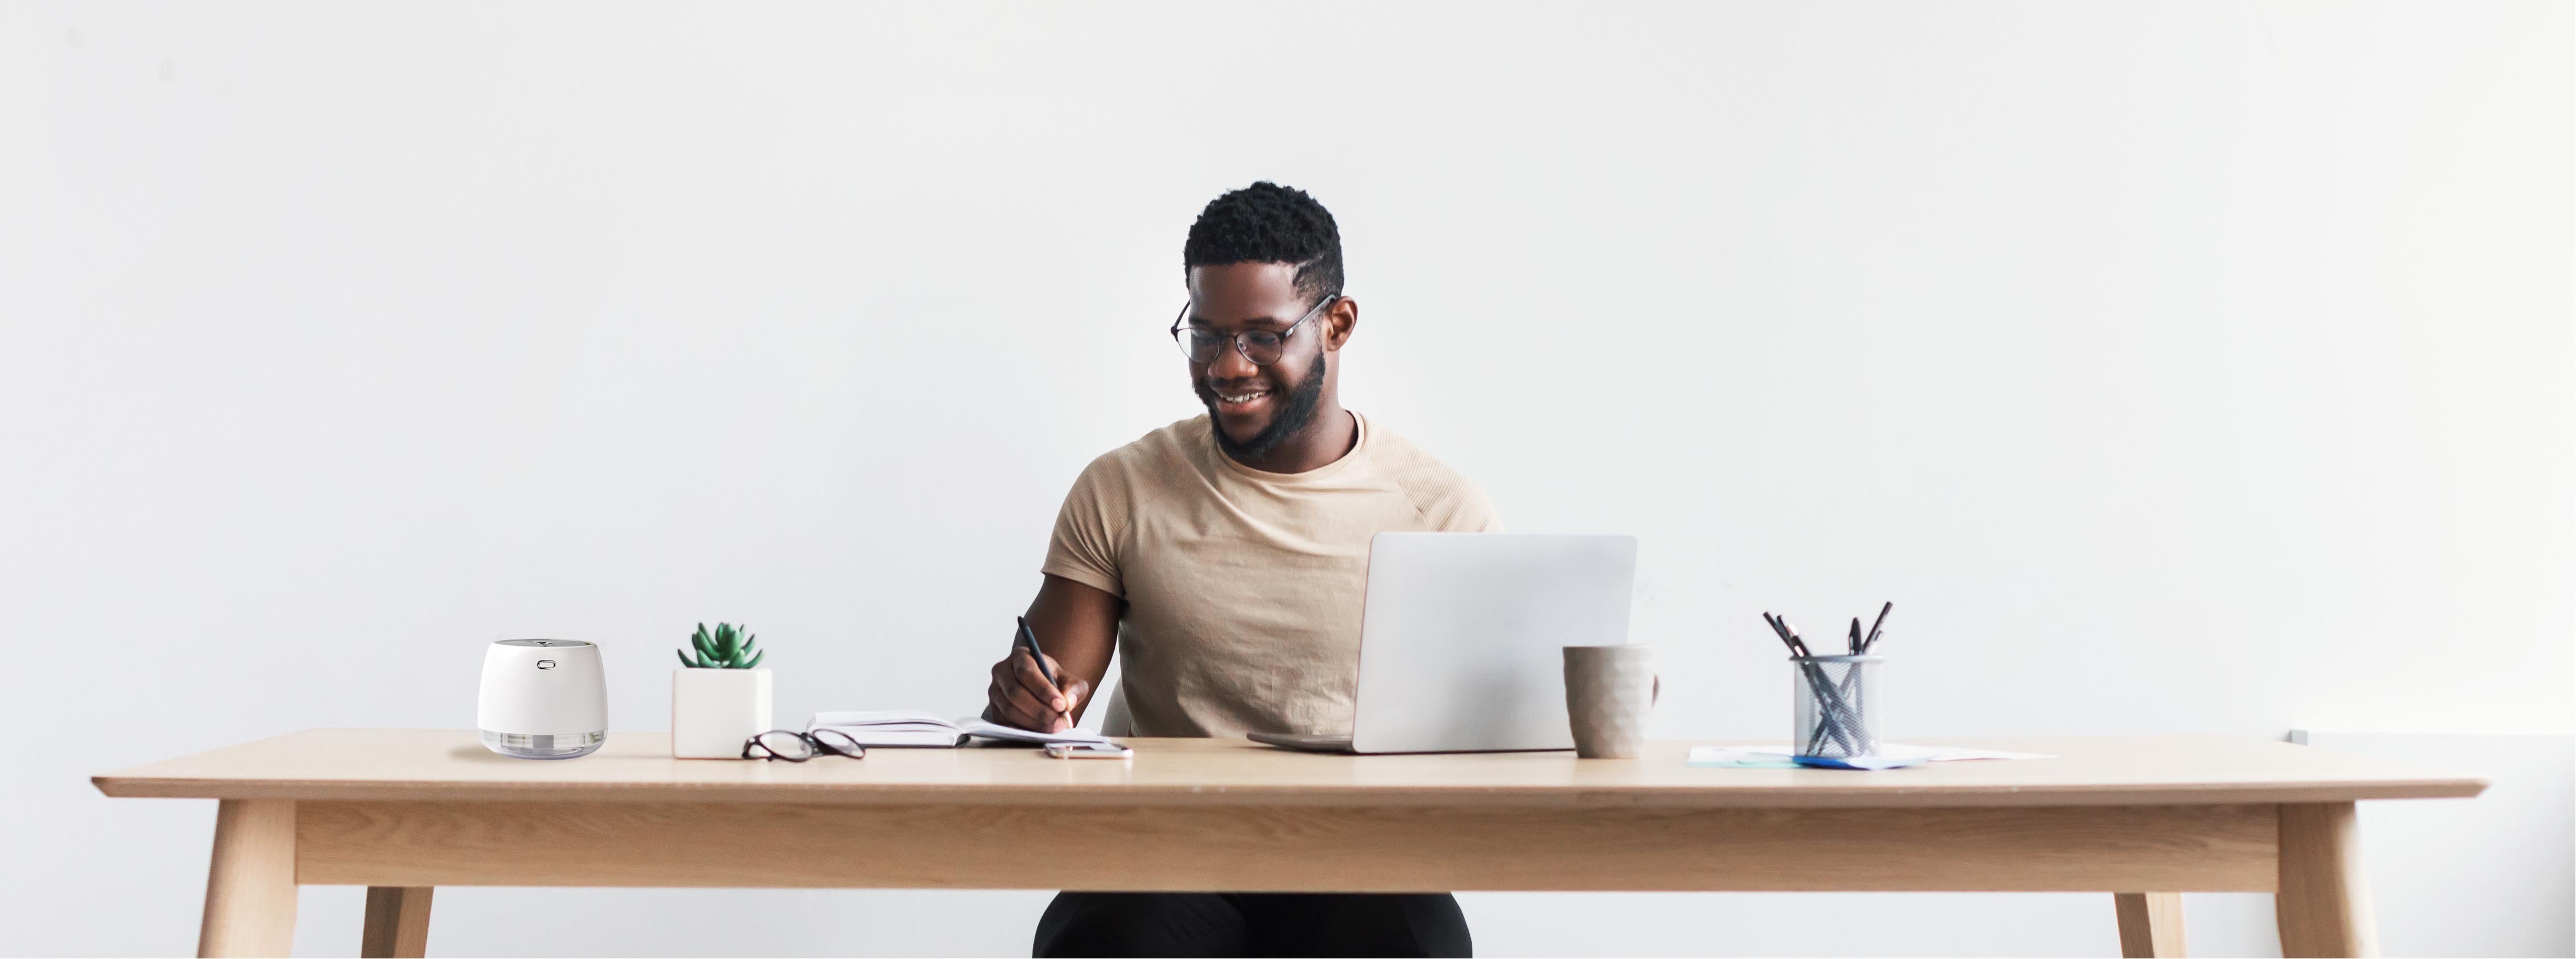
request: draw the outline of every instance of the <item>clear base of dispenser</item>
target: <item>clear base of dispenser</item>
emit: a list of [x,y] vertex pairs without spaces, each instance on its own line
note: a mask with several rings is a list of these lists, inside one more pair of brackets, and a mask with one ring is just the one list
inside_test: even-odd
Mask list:
[[601,748],[605,741],[605,731],[567,734],[537,734],[503,733],[482,729],[481,741],[490,751],[515,758],[534,759],[569,759],[587,755]]

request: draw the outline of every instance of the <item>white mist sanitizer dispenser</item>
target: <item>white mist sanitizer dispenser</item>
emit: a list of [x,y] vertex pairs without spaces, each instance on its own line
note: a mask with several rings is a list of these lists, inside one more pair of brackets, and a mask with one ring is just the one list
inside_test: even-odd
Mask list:
[[477,719],[483,744],[494,752],[520,759],[566,759],[587,755],[603,746],[607,724],[603,667],[598,646],[587,641],[555,639],[507,639],[488,645],[481,680]]

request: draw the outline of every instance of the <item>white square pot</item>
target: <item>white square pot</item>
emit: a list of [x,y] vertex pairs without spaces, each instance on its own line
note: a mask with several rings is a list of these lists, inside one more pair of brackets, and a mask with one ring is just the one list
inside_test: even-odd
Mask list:
[[674,670],[672,692],[672,741],[674,758],[740,759],[746,739],[773,728],[771,669],[678,668]]

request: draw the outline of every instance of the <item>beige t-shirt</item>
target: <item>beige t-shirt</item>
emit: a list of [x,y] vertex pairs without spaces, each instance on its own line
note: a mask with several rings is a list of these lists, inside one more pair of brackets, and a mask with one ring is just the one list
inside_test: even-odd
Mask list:
[[1173,423],[1096,459],[1079,476],[1061,509],[1042,570],[1119,596],[1126,601],[1118,641],[1122,690],[1136,736],[1237,736],[1247,732],[1337,734],[1351,731],[1362,604],[1371,536],[1382,531],[1490,531],[1496,528],[1492,507],[1479,489],[1413,444],[1354,414],[1359,441],[1337,462],[1303,474],[1268,473],[1245,467],[1218,451],[1207,415]]

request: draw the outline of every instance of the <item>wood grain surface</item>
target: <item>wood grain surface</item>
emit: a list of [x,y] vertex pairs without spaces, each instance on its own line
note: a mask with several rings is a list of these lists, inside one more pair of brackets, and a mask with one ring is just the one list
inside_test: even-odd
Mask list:
[[2279,806],[2279,876],[2275,905],[2280,938],[2285,957],[2363,957],[2379,955],[2376,928],[2360,851],[2356,809],[2351,802]]
[[2127,959],[2178,959],[2187,955],[2181,894],[2177,892],[2123,893],[2115,895],[2115,905],[2123,956]]
[[367,894],[359,955],[368,959],[421,959],[425,954],[434,888],[370,886]]
[[1885,772],[1695,768],[1683,762],[1691,743],[1654,743],[1636,760],[1581,760],[1569,752],[1362,756],[1296,753],[1234,739],[1127,739],[1138,754],[1127,762],[1053,760],[1030,748],[876,749],[862,760],[824,759],[801,764],[672,759],[665,733],[612,733],[602,752],[580,759],[544,762],[499,757],[480,746],[473,731],[316,729],[97,776],[96,787],[110,796],[356,800],[720,801],[797,803],[1158,805],[1683,808],[2132,805],[2162,803],[2334,802],[2358,799],[2470,796],[2485,788],[2484,780],[2395,761],[2241,737],[2216,735],[1923,741],[2053,753],[2058,759],[1938,763]]
[[263,799],[259,800],[226,800],[219,803],[204,908],[201,915],[200,956],[286,956],[291,949],[297,902],[297,851],[293,843],[300,829],[295,802]]
[[304,883],[391,886],[476,885],[1043,888],[1115,890],[1445,891],[1450,890],[1830,890],[2111,891],[2142,888],[2270,892],[2276,877],[2274,807],[2257,805],[1745,810],[1382,807],[858,805],[334,801],[300,804],[298,879]]

